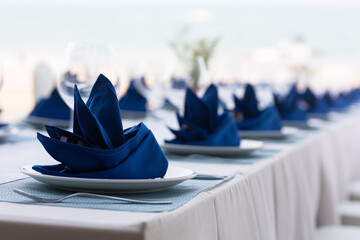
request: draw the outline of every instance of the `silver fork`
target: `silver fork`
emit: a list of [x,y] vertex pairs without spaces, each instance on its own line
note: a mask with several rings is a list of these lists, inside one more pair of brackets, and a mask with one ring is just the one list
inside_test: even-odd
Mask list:
[[70,198],[78,196],[94,197],[99,198],[108,199],[127,202],[131,203],[146,204],[172,204],[172,202],[170,201],[162,201],[142,200],[130,199],[128,198],[116,197],[105,195],[89,193],[84,193],[82,192],[71,194],[61,198],[44,198],[33,195],[18,189],[13,189],[14,192],[23,196],[31,199],[38,202],[45,203],[57,203]]

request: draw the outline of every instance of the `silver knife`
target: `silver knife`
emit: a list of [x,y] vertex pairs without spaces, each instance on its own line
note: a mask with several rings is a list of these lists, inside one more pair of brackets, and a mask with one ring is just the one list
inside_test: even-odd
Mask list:
[[218,180],[226,178],[228,176],[221,175],[205,174],[200,174],[198,173],[195,177],[194,179],[209,180]]

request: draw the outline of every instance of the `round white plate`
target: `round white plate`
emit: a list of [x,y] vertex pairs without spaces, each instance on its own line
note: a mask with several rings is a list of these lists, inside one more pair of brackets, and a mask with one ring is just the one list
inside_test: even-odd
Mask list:
[[306,128],[309,127],[309,121],[305,121],[289,120],[286,120],[282,121],[283,125],[289,126],[292,127]]
[[308,117],[310,118],[314,118],[318,119],[327,120],[329,119],[329,114],[313,113],[308,113]]
[[164,178],[148,179],[103,179],[81,178],[67,177],[48,175],[42,174],[32,169],[32,165],[21,167],[21,172],[41,182],[58,188],[75,191],[97,192],[104,193],[127,193],[146,192],[155,191],[176,185],[184,181],[196,177],[196,172],[181,167],[169,166]]
[[256,150],[263,148],[263,142],[254,140],[241,139],[240,146],[236,147],[232,147],[200,146],[191,145],[177,144],[173,144],[165,143],[161,146],[164,151],[168,153],[183,155],[198,154],[229,157],[234,156],[242,156],[247,155],[251,153]]
[[70,121],[68,120],[63,120],[48,118],[32,116],[27,116],[23,121],[28,124],[38,127],[42,127],[45,125],[51,125],[61,127],[69,127]]
[[16,134],[17,132],[18,134],[18,128],[15,127],[10,125],[6,125],[8,126],[1,127],[0,130],[0,140],[2,140],[12,136]]
[[312,118],[314,119],[310,119],[307,121],[283,121],[283,123],[285,126],[294,127],[302,129],[314,129],[318,128],[325,123],[324,122],[324,121],[320,119],[318,119]]
[[121,116],[124,118],[135,119],[141,119],[146,117],[149,113],[149,112],[136,111],[124,110],[119,111],[121,112]]
[[244,130],[239,131],[239,133],[241,137],[250,138],[268,138],[281,139],[286,138],[293,135],[299,134],[299,129],[291,127],[284,127],[279,131],[260,131],[256,130],[248,131],[242,131]]

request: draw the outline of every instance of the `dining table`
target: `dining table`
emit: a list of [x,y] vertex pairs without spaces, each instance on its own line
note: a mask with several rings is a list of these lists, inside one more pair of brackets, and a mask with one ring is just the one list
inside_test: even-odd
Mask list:
[[[0,239],[88,239],[140,239],[156,240],[167,239],[198,239],[285,240],[315,240],[316,229],[320,226],[340,224],[339,204],[347,198],[347,189],[350,183],[360,177],[360,148],[359,144],[360,128],[360,105],[355,105],[344,112],[331,112],[326,120],[318,120],[316,125],[300,129],[294,134],[280,138],[271,138],[257,139],[264,142],[263,148],[245,156],[231,157],[223,157],[200,154],[184,155],[167,154],[170,166],[180,167],[190,169],[200,174],[219,175],[227,176],[220,180],[202,179],[191,179],[162,191],[146,194],[159,200],[172,200],[174,205],[153,207],[139,204],[107,203],[100,199],[91,199],[83,198],[58,204],[43,204],[22,198],[11,191],[15,187],[25,189],[35,186],[38,191],[60,194],[66,193],[38,182],[20,172],[22,166],[38,164],[54,164],[55,162],[46,152],[36,138],[36,131],[43,132],[20,124],[17,134],[1,140],[0,147]],[[157,115],[149,116],[142,120],[152,131],[160,144],[166,139],[171,139],[172,135],[167,126],[176,120],[174,113],[163,111]],[[126,128],[140,121],[127,119],[123,123]]]

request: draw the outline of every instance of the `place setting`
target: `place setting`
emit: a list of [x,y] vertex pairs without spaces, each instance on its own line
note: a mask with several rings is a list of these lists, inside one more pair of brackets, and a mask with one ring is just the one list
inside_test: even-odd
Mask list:
[[298,93],[296,84],[292,84],[289,89],[288,93],[282,96],[276,93],[273,94],[274,98],[274,103],[281,117],[283,125],[303,129],[310,129],[314,127],[310,122],[307,112],[299,102],[300,93]]
[[127,1],[74,0],[70,1],[0,1],[2,40],[0,44],[0,240],[35,240],[39,239],[64,240],[167,240],[228,240],[360,240],[360,151],[358,140],[360,133],[360,35],[359,22],[360,2],[338,0],[328,1],[204,1]]
[[254,140],[242,139],[238,133],[236,125],[228,111],[218,114],[219,102],[217,89],[214,85],[210,85],[200,99],[191,89],[187,88],[186,92],[183,117],[177,112],[177,118],[180,129],[176,130],[169,128],[171,132],[175,135],[175,139],[165,141],[161,146],[165,152],[169,154],[186,155],[196,154],[219,157],[242,157],[247,156],[263,147],[263,142]]
[[[86,105],[82,99],[82,93],[76,85],[74,86],[73,113],[73,133],[55,126],[45,126],[48,136],[38,133],[37,138],[48,153],[59,164],[49,165],[29,165],[21,167],[21,172],[30,177],[6,183],[1,185],[1,201],[9,201],[24,202],[17,195],[39,202],[50,204],[72,206],[72,198],[76,207],[89,207],[95,204],[95,208],[106,209],[122,209],[120,204],[103,204],[102,201],[92,202],[102,196],[82,193],[109,194],[114,197],[123,197],[137,200],[132,206],[125,206],[125,210],[136,211],[143,208],[147,211],[162,211],[176,208],[188,201],[198,193],[223,181],[225,176],[220,178],[205,174],[200,174],[197,180],[197,173],[186,168],[171,166],[151,131],[141,122],[127,129],[123,129],[119,104],[114,86],[104,75],[100,74],[90,92]],[[79,196],[66,197],[72,192],[80,192],[85,203],[81,205],[77,204]],[[65,194],[64,189],[67,193],[64,200],[51,201],[47,198],[62,198]],[[147,208],[136,206],[136,203],[152,206]],[[130,203],[126,199],[123,203]],[[89,200],[91,204],[85,204]],[[158,205],[155,209],[153,205]]]
[[242,137],[248,138],[261,139],[271,139],[278,140],[287,139],[302,134],[297,128],[287,126],[283,126],[283,121],[281,116],[276,106],[272,105],[271,103],[266,106],[261,108],[259,105],[259,101],[254,86],[250,84],[246,84],[244,94],[242,99],[239,99],[234,93],[233,98],[235,108],[231,112],[236,123],[239,133]]
[[130,80],[130,83],[128,88],[123,96],[121,96],[119,102],[121,110],[121,114],[123,118],[138,119],[143,119],[149,114],[148,103],[147,99],[150,91],[146,85],[144,76],[139,78],[134,78]]
[[41,98],[36,104],[31,112],[23,119],[23,123],[31,126],[37,129],[43,129],[44,125],[49,124],[47,125],[52,125],[67,128],[70,126],[70,109],[62,99],[58,92],[56,88],[54,88],[49,96]]

